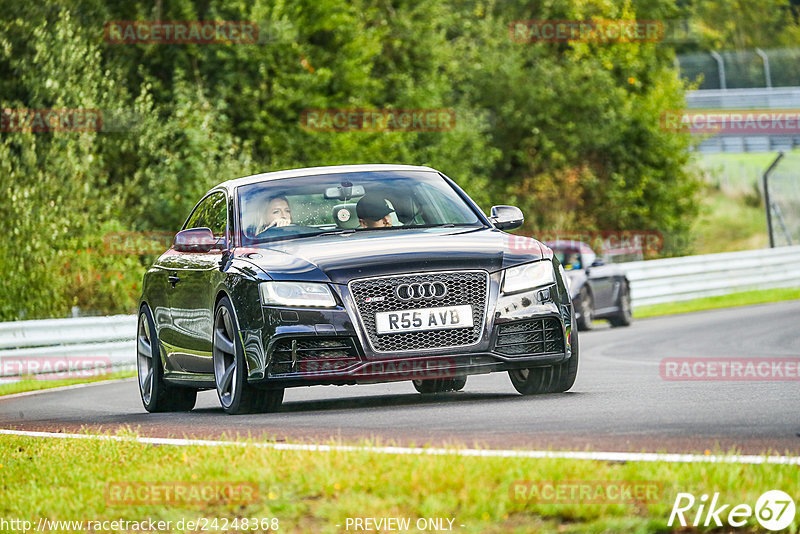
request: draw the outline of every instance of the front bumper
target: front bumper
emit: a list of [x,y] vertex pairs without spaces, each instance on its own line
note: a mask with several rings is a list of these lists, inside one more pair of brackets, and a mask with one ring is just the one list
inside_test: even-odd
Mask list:
[[560,364],[570,356],[566,353],[515,358],[504,357],[495,353],[471,353],[446,356],[410,356],[378,361],[363,361],[321,360],[298,365],[296,370],[281,374],[274,374],[265,380],[256,381],[280,387],[306,386],[307,385],[360,384],[407,380],[448,378],[530,367]]
[[559,364],[571,357],[570,332],[574,322],[571,301],[562,284],[511,295],[500,295],[501,273],[494,273],[489,278],[486,315],[478,342],[468,346],[426,349],[404,352],[375,352],[355,308],[355,304],[347,286],[336,287],[342,306],[334,309],[308,309],[264,307],[264,327],[260,333],[260,343],[250,345],[264,348],[250,351],[245,343],[250,383],[267,387],[288,387],[308,385],[370,383],[403,380],[443,378]]

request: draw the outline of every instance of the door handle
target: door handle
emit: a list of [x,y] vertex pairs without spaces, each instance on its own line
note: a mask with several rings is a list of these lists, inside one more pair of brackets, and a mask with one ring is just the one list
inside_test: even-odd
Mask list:
[[172,286],[173,288],[180,280],[180,279],[178,275],[173,273],[168,276],[168,279]]

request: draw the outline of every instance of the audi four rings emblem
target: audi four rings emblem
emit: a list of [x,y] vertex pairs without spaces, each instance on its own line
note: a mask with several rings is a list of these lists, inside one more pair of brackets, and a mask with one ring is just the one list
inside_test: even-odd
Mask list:
[[447,286],[441,282],[423,282],[419,283],[399,284],[395,289],[396,294],[399,299],[404,301],[427,298],[443,298],[447,293]]

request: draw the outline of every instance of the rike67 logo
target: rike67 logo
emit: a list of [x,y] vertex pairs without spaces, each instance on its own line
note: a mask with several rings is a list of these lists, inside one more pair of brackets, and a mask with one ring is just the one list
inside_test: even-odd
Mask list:
[[676,520],[681,527],[693,526],[714,527],[722,527],[725,522],[731,527],[744,527],[753,514],[757,522],[765,529],[771,531],[783,530],[793,523],[796,510],[794,500],[785,492],[778,490],[764,492],[757,500],[754,508],[744,503],[734,505],[721,502],[719,493],[714,493],[709,501],[709,495],[704,494],[697,500],[693,494],[687,493],[678,493],[669,518],[668,526],[673,526]]

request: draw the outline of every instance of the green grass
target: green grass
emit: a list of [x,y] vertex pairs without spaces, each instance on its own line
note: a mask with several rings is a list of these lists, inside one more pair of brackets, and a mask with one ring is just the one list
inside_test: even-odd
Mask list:
[[[726,189],[737,190],[750,190],[754,182],[761,180],[763,174],[777,156],[779,152],[755,152],[753,153],[731,153],[697,154],[695,160],[698,166],[707,173],[710,180]],[[785,154],[778,170],[789,171],[795,171],[800,170],[798,166],[800,162],[800,151],[792,151]]]
[[800,288],[776,288],[735,293],[727,295],[699,298],[690,300],[638,307],[634,310],[634,318],[642,318],[683,313],[706,310],[789,300],[800,299]]
[[692,226],[693,248],[695,254],[705,254],[765,248],[769,246],[765,210],[746,201],[744,195],[725,193],[717,189],[709,188],[701,203],[701,213]]
[[[741,153],[697,154],[694,161],[698,170],[703,173],[707,186],[701,194],[700,214],[691,227],[689,247],[693,254],[702,254],[764,248],[768,246],[768,239],[764,203],[757,185],[761,183],[763,173],[777,156],[777,152],[762,153]],[[800,151],[794,151],[786,154],[775,171],[775,175],[784,176],[784,191],[787,176],[800,173]],[[774,183],[772,189],[775,195]]]
[[[3,488],[0,517],[34,520],[44,517],[54,520],[155,519],[176,522],[182,519],[213,518],[279,518],[281,532],[344,532],[347,517],[450,518],[454,519],[454,531],[470,533],[547,532],[648,532],[669,530],[666,525],[677,492],[704,493],[719,492],[722,502],[754,504],[761,492],[778,488],[794,496],[800,495],[800,481],[796,466],[716,464],[685,464],[658,462],[610,462],[549,459],[522,459],[416,455],[389,455],[366,451],[332,452],[283,451],[248,447],[180,447],[88,440],[62,440],[6,436],[0,438],[0,478]],[[548,504],[511,498],[510,484],[522,480],[599,481],[648,481],[662,483],[662,494],[650,503]],[[131,505],[106,502],[108,484],[139,482],[147,484],[173,482],[212,482],[253,483],[259,488],[256,501],[245,504],[220,499],[200,504],[166,504]],[[753,531],[754,519],[737,532]],[[797,518],[789,533],[798,531]]]
[[120,371],[91,377],[83,378],[55,379],[38,379],[31,377],[24,377],[21,381],[5,384],[0,384],[0,396],[31,391],[41,390],[84,383],[95,382],[136,376],[136,371]]

